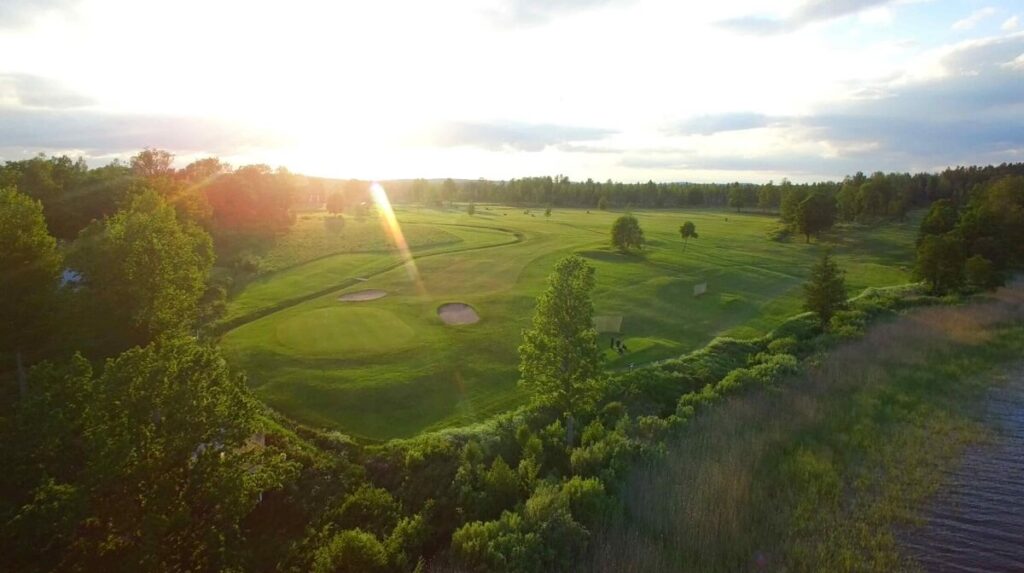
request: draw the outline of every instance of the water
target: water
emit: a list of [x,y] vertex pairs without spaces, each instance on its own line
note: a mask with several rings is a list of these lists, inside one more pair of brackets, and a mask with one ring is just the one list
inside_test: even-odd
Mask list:
[[1009,384],[992,391],[986,402],[986,419],[998,430],[998,437],[993,443],[972,448],[965,454],[961,465],[949,475],[944,486],[924,515],[925,523],[904,539],[904,547],[926,572],[1024,572],[1024,369],[1018,369]]

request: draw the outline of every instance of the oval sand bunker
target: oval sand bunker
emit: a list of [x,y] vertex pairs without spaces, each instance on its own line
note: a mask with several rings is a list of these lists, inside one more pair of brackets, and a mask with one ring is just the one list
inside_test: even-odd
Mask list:
[[387,295],[387,291],[376,289],[369,290],[366,290],[349,293],[340,296],[338,300],[345,302],[353,302],[375,300],[383,297]]
[[457,325],[472,324],[478,322],[480,318],[476,311],[469,305],[462,303],[447,303],[438,307],[437,313],[443,322],[450,325]]

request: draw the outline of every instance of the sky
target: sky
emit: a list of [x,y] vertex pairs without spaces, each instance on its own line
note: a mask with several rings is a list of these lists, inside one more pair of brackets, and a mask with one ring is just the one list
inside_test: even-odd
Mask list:
[[949,166],[1024,161],[1024,5],[1017,0],[813,0],[684,2],[676,0],[481,0],[267,1],[255,0],[0,0],[0,160],[16,160],[42,153],[81,156],[94,165],[130,156],[147,146],[175,152],[180,164],[214,154],[234,164],[263,163],[310,175],[370,179],[439,177],[500,179],[561,174],[576,180],[743,182],[835,180],[858,171],[937,171]]

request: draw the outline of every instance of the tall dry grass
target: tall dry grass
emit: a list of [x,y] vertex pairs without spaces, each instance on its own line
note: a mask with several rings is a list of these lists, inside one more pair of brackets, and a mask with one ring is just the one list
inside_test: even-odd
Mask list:
[[[920,308],[869,329],[861,339],[845,344],[813,362],[799,375],[777,389],[757,389],[729,398],[698,416],[670,441],[666,458],[635,470],[622,491],[626,517],[594,534],[589,557],[580,570],[606,572],[801,570],[819,556],[809,555],[829,544],[830,531],[804,531],[802,525],[827,523],[815,512],[841,514],[842,505],[852,503],[848,485],[840,491],[826,452],[791,452],[795,438],[825,423],[838,405],[871,389],[884,389],[896,369],[927,365],[938,354],[988,344],[1000,325],[1024,322],[1024,282],[1018,282],[983,299],[963,305]],[[777,470],[779,455],[804,462],[785,476],[765,474]],[[841,569],[861,570],[855,550],[828,556],[834,562],[850,561]],[[897,556],[881,551],[871,567],[898,567]],[[873,544],[874,531],[853,532],[862,544]],[[785,547],[797,555],[774,555]],[[793,480],[808,480],[798,487],[788,487]],[[948,431],[940,425],[929,431]],[[855,430],[848,439],[858,439]]]

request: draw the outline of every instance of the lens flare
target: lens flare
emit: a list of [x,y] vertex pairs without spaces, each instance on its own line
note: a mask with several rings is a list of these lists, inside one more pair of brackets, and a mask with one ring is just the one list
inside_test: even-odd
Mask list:
[[424,294],[425,290],[413,257],[406,241],[384,188],[375,181],[370,188],[371,197],[381,216],[385,232],[389,235],[402,260],[408,276],[415,286],[419,294]]

